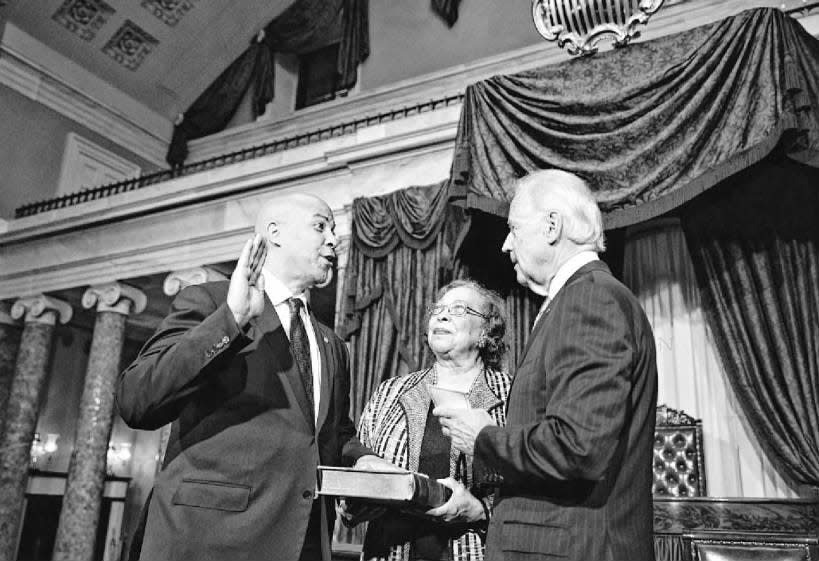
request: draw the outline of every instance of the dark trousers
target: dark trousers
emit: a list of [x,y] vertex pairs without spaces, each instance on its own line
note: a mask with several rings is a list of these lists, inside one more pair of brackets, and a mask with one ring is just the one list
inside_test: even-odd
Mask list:
[[321,534],[321,500],[324,499],[313,500],[313,502],[305,538],[300,556],[298,561],[320,561],[322,558],[322,551],[321,544],[323,536]]

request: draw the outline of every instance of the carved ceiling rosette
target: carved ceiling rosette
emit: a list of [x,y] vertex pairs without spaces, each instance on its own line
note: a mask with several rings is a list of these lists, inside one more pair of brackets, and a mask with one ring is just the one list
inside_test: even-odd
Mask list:
[[546,40],[556,41],[561,48],[565,47],[571,55],[589,55],[597,52],[599,42],[607,38],[612,39],[616,47],[625,46],[632,39],[640,35],[637,26],[646,24],[648,20],[663,4],[665,0],[532,0],[533,21],[538,31]]

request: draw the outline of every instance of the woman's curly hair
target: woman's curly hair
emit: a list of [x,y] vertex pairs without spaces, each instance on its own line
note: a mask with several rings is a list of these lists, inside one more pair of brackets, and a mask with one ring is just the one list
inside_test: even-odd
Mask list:
[[505,307],[504,300],[495,292],[485,287],[476,281],[468,279],[461,279],[450,282],[439,290],[436,296],[436,301],[440,300],[446,293],[455,288],[464,287],[470,288],[480,295],[483,301],[483,308],[481,312],[486,315],[484,322],[484,331],[478,343],[478,349],[479,355],[486,367],[496,370],[501,369],[508,346],[504,338],[506,331],[506,321],[504,311]]

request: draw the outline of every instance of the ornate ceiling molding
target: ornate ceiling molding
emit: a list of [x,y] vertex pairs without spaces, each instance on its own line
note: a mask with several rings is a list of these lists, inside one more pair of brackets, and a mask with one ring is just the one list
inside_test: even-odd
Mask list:
[[103,47],[102,51],[127,69],[134,71],[138,69],[145,59],[160,42],[139,26],[130,20],[126,20]]
[[91,41],[116,10],[102,0],[65,0],[53,15],[52,19],[85,41]]
[[665,0],[641,0],[637,2],[626,0],[607,0],[591,2],[572,0],[532,0],[532,15],[535,26],[542,37],[548,41],[556,41],[559,47],[564,48],[572,55],[589,55],[597,52],[599,43],[604,39],[612,39],[615,46],[622,47],[641,34],[638,25],[645,25],[652,14],[658,11]]
[[159,19],[169,26],[174,27],[182,18],[185,14],[193,8],[195,0],[142,0],[141,5]]

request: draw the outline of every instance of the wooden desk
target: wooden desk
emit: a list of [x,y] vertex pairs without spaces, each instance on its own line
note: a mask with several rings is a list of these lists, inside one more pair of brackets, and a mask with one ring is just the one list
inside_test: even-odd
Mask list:
[[819,561],[819,503],[815,500],[753,499],[710,498],[706,497],[686,498],[655,497],[654,504],[655,549],[658,561],[760,560],[765,559],[809,561]]

